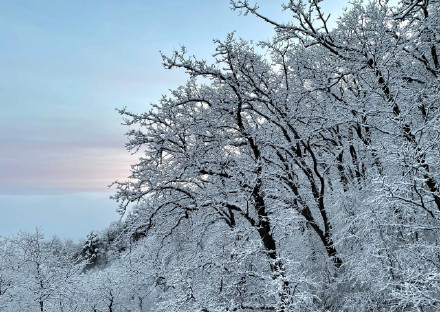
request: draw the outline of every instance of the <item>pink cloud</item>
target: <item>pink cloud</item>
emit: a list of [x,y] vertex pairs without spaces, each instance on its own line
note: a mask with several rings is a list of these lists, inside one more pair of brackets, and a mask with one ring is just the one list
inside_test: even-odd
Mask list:
[[129,174],[130,164],[135,163],[136,157],[130,155],[124,148],[103,147],[65,146],[43,145],[25,149],[20,146],[9,146],[7,156],[0,146],[0,153],[5,156],[0,156],[0,188],[2,194],[19,193],[48,193],[88,191],[99,192],[111,192],[115,190],[108,190],[107,186],[115,180],[125,180]]

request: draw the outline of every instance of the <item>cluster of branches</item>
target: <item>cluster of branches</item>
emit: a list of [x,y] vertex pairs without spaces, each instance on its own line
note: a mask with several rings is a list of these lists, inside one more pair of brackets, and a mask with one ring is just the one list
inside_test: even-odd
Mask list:
[[[259,268],[259,275],[271,276],[273,288],[262,293],[254,270],[241,272],[247,290],[238,297],[236,292],[221,295],[216,304],[234,299],[240,311],[262,310],[290,311],[295,308],[317,310],[363,309],[367,310],[438,309],[440,290],[440,260],[438,231],[440,212],[439,174],[440,156],[439,66],[438,53],[440,40],[439,1],[404,0],[396,8],[380,1],[355,2],[338,21],[336,28],[331,30],[319,1],[292,0],[283,7],[292,13],[292,23],[279,23],[266,16],[247,1],[231,1],[233,9],[253,15],[274,26],[276,34],[272,41],[258,44],[268,52],[261,56],[250,42],[235,39],[232,33],[224,41],[216,40],[215,62],[211,64],[188,55],[185,48],[163,58],[165,68],[183,68],[190,76],[188,83],[165,97],[149,112],[139,115],[120,110],[130,128],[127,148],[132,151],[144,150],[144,154],[132,168],[131,181],[118,183],[117,199],[123,214],[130,202],[141,202],[135,213],[133,233],[135,239],[156,231],[163,233],[162,244],[179,231],[188,232],[188,239],[199,243],[217,236],[212,231],[223,233],[221,243],[248,251],[248,262]],[[211,311],[204,291],[192,291],[190,299],[199,303],[202,310]],[[208,253],[218,255],[217,263],[229,262],[213,243]],[[219,269],[215,283],[223,283],[224,272]],[[181,253],[201,252],[188,249]]]
[[[121,223],[115,223],[101,233],[91,232],[83,242],[62,241],[56,237],[45,239],[42,231],[38,229],[32,233],[22,232],[12,237],[0,237],[0,310],[7,312],[23,311],[54,312],[71,312],[92,311],[96,312],[133,311],[143,311],[142,304],[142,299],[146,291],[144,285],[140,286],[135,283],[136,268],[128,269],[130,263],[125,260],[118,261],[125,247],[117,237],[123,237],[123,228]],[[146,261],[139,263],[145,267]],[[144,276],[142,284],[147,280]]]

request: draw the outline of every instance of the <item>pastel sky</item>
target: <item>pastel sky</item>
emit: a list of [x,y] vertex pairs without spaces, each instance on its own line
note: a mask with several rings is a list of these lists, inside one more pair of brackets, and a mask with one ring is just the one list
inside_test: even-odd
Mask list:
[[[224,39],[229,32],[236,30],[237,36],[255,40],[268,39],[274,34],[271,27],[251,16],[239,16],[238,12],[230,11],[229,0],[135,0],[131,1],[101,0],[50,0],[30,1],[0,1],[0,235],[11,235],[21,230],[31,231],[40,225],[47,236],[57,235],[63,238],[80,239],[92,230],[101,230],[119,217],[115,212],[116,204],[108,198],[115,190],[106,188],[115,179],[123,180],[129,173],[129,166],[137,159],[124,150],[125,130],[115,109],[127,106],[130,111],[140,112],[148,110],[150,103],[157,102],[161,95],[183,83],[186,78],[184,72],[163,70],[159,50],[169,53],[184,44],[190,53],[208,59],[214,50],[213,38]],[[263,0],[259,2],[262,11],[276,19],[289,19],[280,12],[281,1]],[[332,0],[323,6],[336,17],[346,1]]]

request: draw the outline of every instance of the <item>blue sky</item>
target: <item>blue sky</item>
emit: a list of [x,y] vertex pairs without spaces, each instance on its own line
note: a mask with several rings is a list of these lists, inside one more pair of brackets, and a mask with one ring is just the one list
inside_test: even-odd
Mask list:
[[[184,72],[163,70],[159,50],[169,53],[184,44],[190,53],[207,59],[214,51],[213,38],[225,38],[228,33],[235,30],[242,38],[258,40],[271,38],[273,32],[270,26],[251,16],[244,17],[229,9],[229,0],[200,0],[122,1],[87,0],[68,1],[58,0],[26,1],[0,1],[0,214],[0,235],[10,235],[20,230],[33,230],[38,224],[48,236],[56,234],[63,238],[79,239],[94,229],[100,230],[118,217],[115,212],[116,204],[108,198],[114,190],[106,188],[113,180],[125,178],[129,172],[129,165],[136,160],[124,148],[126,129],[120,125],[121,119],[114,109],[127,106],[129,110],[137,112],[148,110],[149,104],[157,101],[162,94],[184,82],[186,78]],[[277,19],[288,19],[281,12],[280,1],[261,0],[259,4],[263,12]],[[327,1],[327,10],[337,16],[345,1]]]

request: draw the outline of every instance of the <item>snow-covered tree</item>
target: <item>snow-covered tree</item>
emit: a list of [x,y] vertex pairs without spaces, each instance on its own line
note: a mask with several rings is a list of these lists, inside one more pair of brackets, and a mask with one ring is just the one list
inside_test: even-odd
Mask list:
[[[259,44],[268,51],[264,56],[257,53],[252,44],[230,35],[223,41],[218,40],[214,64],[188,56],[184,47],[169,57],[163,55],[164,67],[185,69],[191,75],[188,83],[161,100],[151,111],[137,115],[124,109],[120,111],[130,127],[128,149],[145,151],[138,163],[132,167],[131,181],[119,183],[116,199],[120,201],[122,214],[130,201],[142,203],[135,213],[138,220],[133,232],[134,237],[162,234],[161,254],[176,253],[165,257],[175,273],[163,282],[173,285],[171,292],[176,292],[173,309],[219,309],[288,311],[295,308],[305,310],[371,309],[375,310],[432,309],[437,306],[439,261],[438,256],[439,178],[439,106],[438,22],[439,6],[438,1],[404,1],[397,8],[380,1],[355,2],[339,20],[336,29],[331,29],[318,1],[289,1],[284,8],[292,13],[293,22],[279,23],[266,16],[247,1],[232,1],[233,8],[258,17],[274,26],[277,34],[272,41]],[[209,287],[197,290],[200,284],[223,290],[224,275],[218,269],[210,280],[201,268],[216,262],[216,268],[228,267],[229,260],[223,251],[235,258],[236,248],[246,257],[239,259],[255,269],[250,272],[235,265],[229,279],[240,291],[214,296]],[[209,245],[206,257],[196,258],[195,254],[201,253],[196,244]],[[194,267],[180,260],[182,253],[193,259]],[[261,280],[266,287],[264,292],[258,287]]]
[[0,260],[2,264],[0,271],[2,286],[2,294],[0,298],[0,306],[3,311],[62,311],[66,301],[71,295],[72,286],[81,270],[82,266],[73,255],[57,237],[50,240],[45,240],[41,230],[37,229],[34,233],[23,232],[16,236],[2,241],[2,251],[0,255]]
[[102,254],[101,253],[101,249],[102,245],[99,238],[98,234],[93,231],[92,232],[88,234],[82,248],[82,255],[84,260],[87,261],[87,268],[93,267],[98,262],[99,258]]

